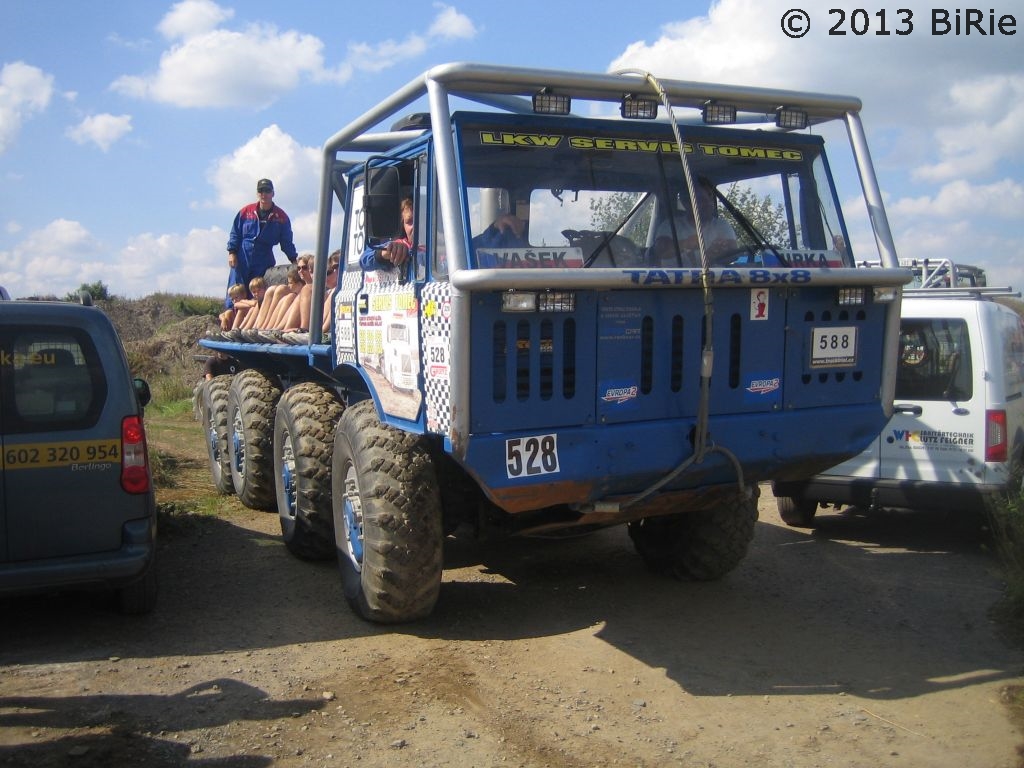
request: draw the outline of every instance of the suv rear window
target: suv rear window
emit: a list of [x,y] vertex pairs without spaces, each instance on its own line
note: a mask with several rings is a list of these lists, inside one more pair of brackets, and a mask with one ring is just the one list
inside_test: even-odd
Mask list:
[[20,327],[0,332],[0,353],[3,357],[3,429],[8,434],[41,431],[87,429],[95,424],[106,398],[107,384],[97,350],[88,334],[75,329],[55,329],[51,327]]
[[904,319],[901,324],[898,367],[895,397],[913,400],[970,400],[973,395],[971,352],[966,321],[958,319]]

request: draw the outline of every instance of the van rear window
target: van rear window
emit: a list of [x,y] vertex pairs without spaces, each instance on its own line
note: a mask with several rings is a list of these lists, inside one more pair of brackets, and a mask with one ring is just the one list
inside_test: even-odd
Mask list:
[[901,323],[898,366],[895,397],[912,400],[965,401],[973,398],[973,381],[971,351],[966,322],[958,319],[904,319]]
[[56,330],[51,327],[20,328],[8,335],[3,346],[4,363],[4,430],[9,433],[30,432],[44,430],[65,430],[84,429],[95,425],[106,396],[107,386],[97,351],[88,335],[74,329]]

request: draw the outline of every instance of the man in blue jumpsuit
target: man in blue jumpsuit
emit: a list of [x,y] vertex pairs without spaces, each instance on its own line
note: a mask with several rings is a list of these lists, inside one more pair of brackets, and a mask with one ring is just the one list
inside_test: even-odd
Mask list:
[[[257,183],[257,201],[242,208],[235,217],[227,243],[229,273],[228,288],[236,283],[248,286],[250,279],[261,276],[276,263],[273,246],[278,244],[291,263],[295,263],[298,254],[294,244],[291,223],[287,213],[273,203],[274,191],[272,180],[260,179]],[[229,295],[225,301],[225,307],[233,306]]]

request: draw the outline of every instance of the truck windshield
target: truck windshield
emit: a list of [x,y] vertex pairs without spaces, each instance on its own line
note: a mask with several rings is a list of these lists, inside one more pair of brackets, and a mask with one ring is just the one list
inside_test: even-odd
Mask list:
[[[455,118],[470,225],[471,265],[478,267],[693,267],[701,265],[692,208],[677,147],[669,126],[606,121],[528,122],[521,118],[496,126],[493,115],[462,115]],[[710,266],[752,266],[833,267],[854,265],[819,137],[770,132],[686,127],[684,140],[696,189],[697,211]]]

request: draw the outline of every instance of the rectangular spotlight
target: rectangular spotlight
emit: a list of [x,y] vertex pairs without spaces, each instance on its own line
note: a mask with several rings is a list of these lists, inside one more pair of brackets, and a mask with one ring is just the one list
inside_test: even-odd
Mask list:
[[532,96],[532,100],[534,113],[539,114],[568,115],[571,107],[571,98],[567,95],[553,93],[550,88],[545,87],[540,91]]
[[807,112],[799,109],[781,106],[776,109],[776,126],[783,129],[792,130],[800,130],[806,128],[809,122]]
[[620,107],[620,113],[623,118],[632,119],[656,119],[658,112],[658,101],[654,99],[645,97],[639,97],[633,94],[625,94]]
[[707,101],[702,108],[702,119],[705,124],[714,125],[732,124],[736,122],[737,108],[733,105],[717,103],[713,101]]

